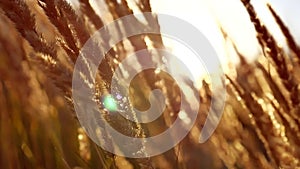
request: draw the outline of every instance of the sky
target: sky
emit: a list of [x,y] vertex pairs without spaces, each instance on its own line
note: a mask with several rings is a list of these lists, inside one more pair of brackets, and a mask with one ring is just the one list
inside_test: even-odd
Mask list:
[[[197,27],[207,38],[215,49],[219,57],[223,67],[226,73],[228,62],[235,64],[238,62],[232,48],[228,48],[228,44],[224,40],[218,26],[221,25],[228,35],[236,44],[240,52],[247,56],[246,60],[253,61],[259,54],[260,49],[256,39],[256,33],[247,13],[240,0],[150,0],[153,12],[167,14],[175,16],[185,20]],[[265,3],[270,3],[271,5],[280,16],[289,28],[298,43],[300,43],[300,10],[300,0],[250,0],[258,14],[258,15],[273,34],[281,46],[285,45],[284,39],[279,29],[267,8]],[[203,69],[199,69],[199,63],[192,60],[182,58],[182,56],[186,57],[187,49],[180,44],[169,39],[165,38],[164,41],[166,45],[172,46],[172,50],[173,54],[186,61],[191,61],[186,63],[194,74],[195,78],[197,78],[203,74]],[[101,4],[102,0],[90,0],[95,9],[101,16],[106,15]],[[74,0],[69,1],[74,2]]]
[[[259,55],[260,48],[257,42],[254,28],[245,9],[239,0],[228,0],[224,1],[220,0],[151,0],[152,10],[158,13],[163,13],[179,17],[189,22],[198,28],[209,40],[214,47],[218,54],[226,72],[228,68],[226,63],[231,62],[235,65],[238,61],[230,48],[226,48],[226,44],[223,39],[218,27],[220,23],[226,32],[235,43],[241,53],[248,57],[247,60],[252,61]],[[280,45],[284,46],[285,44],[284,39],[277,25],[266,7],[266,3],[270,3],[271,5],[290,29],[296,40],[300,43],[300,21],[299,17],[300,13],[300,0],[284,0],[286,1],[278,0],[252,0],[251,2],[258,14],[258,15],[273,34]],[[175,46],[174,51],[179,57],[184,53],[179,46]],[[198,66],[191,62],[187,64],[192,68],[196,70]],[[195,76],[199,76],[203,72],[197,71],[200,73],[195,73]]]
[[[255,32],[244,7],[240,1],[241,0],[150,0],[153,12],[154,12],[172,15],[186,20],[198,28],[208,38],[218,51],[220,55],[224,55],[224,43],[222,37],[218,28],[218,24],[221,24],[222,26],[229,35],[236,43],[239,49],[248,56],[253,57],[257,56],[259,47],[258,46],[255,37]],[[279,14],[295,37],[297,42],[300,43],[300,18],[299,20],[300,12],[300,0],[251,0],[251,2],[255,8],[259,16],[279,41],[284,45],[283,38],[271,15],[268,11],[266,5],[269,2],[278,14]],[[102,11],[104,0],[90,0],[91,4],[95,8],[96,12],[102,16],[106,14]],[[67,0],[73,4],[78,3],[77,0]],[[134,2],[139,0],[130,0]]]
[[[258,51],[258,47],[256,42],[254,29],[244,8],[239,0],[228,0],[224,1],[220,0],[151,0],[152,7],[155,12],[170,14],[185,19],[199,28],[216,46],[218,49],[220,45],[220,33],[217,29],[217,21],[221,24],[232,39],[236,41],[240,50],[250,56],[256,55]],[[300,1],[296,0],[287,0],[283,1],[279,0],[252,0],[251,2],[254,6],[259,16],[268,27],[274,34],[279,41],[283,41],[283,38],[273,19],[267,9],[265,4],[269,2],[287,24],[295,36],[300,40],[300,21],[299,17],[300,13]]]

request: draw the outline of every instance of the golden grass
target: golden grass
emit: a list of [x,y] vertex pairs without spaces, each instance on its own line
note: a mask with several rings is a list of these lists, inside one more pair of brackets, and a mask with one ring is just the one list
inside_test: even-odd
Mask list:
[[[267,6],[286,39],[290,52],[286,52],[279,46],[272,35],[260,20],[249,0],[241,0],[257,33],[257,39],[264,53],[253,63],[247,63],[236,47],[234,47],[241,61],[236,68],[237,77],[226,75],[228,97],[223,117],[214,135],[204,144],[198,144],[198,137],[210,104],[211,92],[208,84],[203,80],[203,87],[199,92],[201,96],[201,105],[196,125],[185,139],[173,149],[161,155],[143,159],[134,159],[119,157],[105,151],[99,147],[88,138],[79,124],[74,111],[71,95],[71,83],[73,68],[81,47],[94,31],[100,28],[105,24],[102,17],[96,14],[88,0],[79,0],[80,4],[78,11],[74,10],[65,0],[47,0],[29,1],[10,0],[0,2],[0,88],[1,126],[0,130],[1,140],[1,156],[0,168],[16,169],[21,168],[111,168],[178,168],[182,169],[205,168],[293,168],[300,167],[299,161],[300,153],[299,147],[300,139],[299,125],[300,101],[299,89],[300,73],[299,69],[300,51],[287,27],[270,5]],[[161,132],[177,117],[179,101],[175,99],[178,87],[173,85],[173,80],[163,74],[155,74],[150,71],[144,71],[135,85],[144,87],[141,91],[137,91],[141,98],[147,98],[146,93],[152,88],[157,87],[162,88],[170,102],[166,114],[174,113],[174,116],[166,116],[154,124],[150,125],[145,125],[130,123],[112,116],[107,117],[117,129],[129,135],[143,137],[151,131]],[[104,62],[100,65],[98,78],[104,80],[97,85],[98,97],[109,91],[110,81],[116,65],[114,59],[121,61],[126,55],[127,48],[122,41],[116,48],[110,50]],[[126,1],[106,0],[110,14],[115,19],[133,13]],[[134,51],[148,48],[143,36],[136,36],[127,38]],[[141,12],[151,11],[149,0],[142,0],[137,5]],[[157,48],[163,48],[161,36],[147,35]],[[148,23],[159,24],[156,17],[146,18]],[[161,85],[152,85],[156,81],[162,81]],[[224,31],[224,39],[231,40],[227,36]],[[110,133],[102,133],[105,138]],[[102,39],[109,40],[109,36]]]

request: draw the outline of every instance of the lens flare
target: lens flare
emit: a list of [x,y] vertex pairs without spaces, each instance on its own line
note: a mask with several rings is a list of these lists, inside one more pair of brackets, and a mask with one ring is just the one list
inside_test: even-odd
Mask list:
[[115,100],[111,95],[108,95],[104,97],[103,102],[104,107],[109,111],[117,111],[118,109],[118,108],[117,104]]

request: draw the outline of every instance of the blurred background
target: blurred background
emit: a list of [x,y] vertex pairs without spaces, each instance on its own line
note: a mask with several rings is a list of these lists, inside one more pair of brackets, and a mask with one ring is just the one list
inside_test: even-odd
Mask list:
[[[0,125],[1,145],[0,168],[6,169],[31,168],[45,168],[49,169],[60,168],[76,169],[87,168],[120,169],[159,168],[164,169],[239,168],[300,168],[300,93],[300,60],[300,33],[299,12],[300,2],[293,0],[282,1],[276,0],[264,1],[252,0],[204,1],[184,0],[186,1],[156,0],[53,0],[1,0],[0,5],[0,110],[1,114]],[[109,153],[91,141],[79,123],[75,112],[71,89],[73,68],[81,48],[94,32],[114,20],[129,14],[151,11],[173,15],[183,19],[196,26],[208,39],[215,48],[221,60],[226,76],[222,77],[227,90],[227,99],[221,121],[212,137],[205,143],[199,144],[199,135],[206,119],[212,99],[212,92],[209,77],[194,61],[183,57],[186,53],[184,48],[177,43],[157,35],[143,35],[131,37],[119,43],[107,53],[105,60],[99,67],[95,88],[95,100],[99,105],[99,110],[114,128],[128,136],[137,137],[144,137],[165,131],[179,115],[180,103],[183,98],[178,95],[180,89],[172,77],[163,72],[152,70],[141,72],[131,84],[132,93],[137,99],[133,103],[123,102],[118,104],[124,104],[131,108],[137,105],[142,109],[148,107],[148,92],[155,88],[161,89],[166,97],[167,108],[162,116],[154,122],[147,125],[129,122],[125,119],[111,114],[106,108],[101,98],[109,94],[111,79],[116,67],[129,52],[153,47],[170,49],[187,64],[197,79],[197,82],[187,82],[193,91],[199,93],[201,102],[196,123],[189,135],[174,148],[158,156],[140,159],[127,158]],[[146,20],[148,25],[159,25],[159,19],[154,15]],[[89,77],[82,77],[82,85],[89,85]],[[111,33],[122,35],[122,26],[121,26]],[[103,138],[109,137],[109,133],[100,133]],[[110,37],[100,36],[106,42]],[[132,96],[126,96],[128,101]],[[146,61],[142,59],[138,62]]]

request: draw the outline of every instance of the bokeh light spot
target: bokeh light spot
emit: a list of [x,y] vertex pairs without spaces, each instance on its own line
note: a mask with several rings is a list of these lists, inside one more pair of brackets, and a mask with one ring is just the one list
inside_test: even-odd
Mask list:
[[108,95],[104,97],[103,102],[104,107],[109,111],[117,111],[118,107],[117,104],[115,100],[111,95]]

